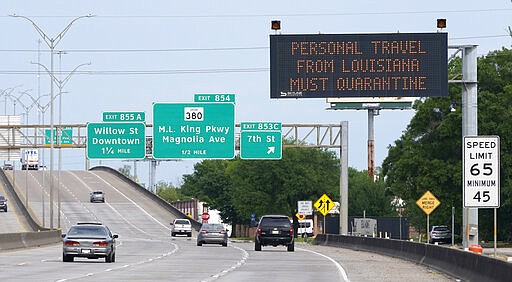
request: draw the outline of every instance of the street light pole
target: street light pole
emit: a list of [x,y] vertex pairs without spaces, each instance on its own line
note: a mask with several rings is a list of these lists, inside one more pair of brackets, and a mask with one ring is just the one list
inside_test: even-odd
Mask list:
[[54,96],[53,88],[54,82],[53,76],[54,70],[54,62],[53,57],[55,48],[62,39],[73,23],[79,19],[89,17],[94,17],[91,14],[83,16],[78,17],[74,19],[54,38],[48,37],[45,33],[34,21],[27,17],[14,14],[11,15],[11,17],[17,17],[22,18],[30,22],[43,39],[50,49],[51,57],[51,71],[52,76],[50,86],[50,128],[50,192],[50,229],[54,229],[53,226],[53,191],[54,187],[53,170],[53,157],[54,143],[53,139],[54,129],[54,102],[53,104]]

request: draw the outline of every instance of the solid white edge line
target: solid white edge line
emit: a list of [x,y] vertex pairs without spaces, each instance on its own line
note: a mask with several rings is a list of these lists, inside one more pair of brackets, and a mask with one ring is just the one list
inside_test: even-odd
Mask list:
[[334,264],[335,264],[337,268],[340,275],[343,279],[343,281],[350,282],[350,281],[348,278],[347,274],[343,268],[338,262],[333,259],[332,258],[320,253],[310,250],[299,248],[297,248],[303,251],[311,252],[312,253],[323,257],[329,260]]

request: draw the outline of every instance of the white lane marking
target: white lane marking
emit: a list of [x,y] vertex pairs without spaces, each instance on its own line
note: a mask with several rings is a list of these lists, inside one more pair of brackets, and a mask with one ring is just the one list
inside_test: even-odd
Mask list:
[[145,210],[141,207],[135,202],[128,197],[123,193],[116,188],[101,177],[93,172],[94,176],[95,175],[106,184],[123,196],[126,199],[134,205],[149,217],[157,223],[163,227],[168,230],[170,230],[170,228],[163,224],[155,218]]
[[[129,225],[139,231],[143,233],[143,234],[150,235],[145,231],[139,228],[133,224],[113,207],[112,205],[107,202],[106,205],[113,211],[123,220]],[[85,186],[91,191],[92,191],[87,183],[86,183],[81,179],[74,173],[70,172],[73,177],[75,178]],[[94,214],[91,211],[90,213],[96,218]],[[119,192],[119,191],[109,184],[112,187],[117,191]],[[98,175],[97,177],[101,179]],[[123,196],[126,198],[126,197],[124,194]],[[103,181],[106,183],[104,180]]]
[[302,251],[306,251],[323,257],[331,261],[337,268],[340,275],[343,279],[343,281],[350,282],[350,281],[348,278],[347,274],[343,268],[338,262],[331,258],[323,254],[310,250],[300,248],[296,248],[299,249]]
[[202,282],[213,281],[236,269],[245,264],[249,256],[248,252],[245,250],[239,247],[235,246],[230,246],[238,250],[242,253],[242,258],[234,265],[229,267],[229,268],[222,270],[218,273],[213,275],[206,279],[201,281]]

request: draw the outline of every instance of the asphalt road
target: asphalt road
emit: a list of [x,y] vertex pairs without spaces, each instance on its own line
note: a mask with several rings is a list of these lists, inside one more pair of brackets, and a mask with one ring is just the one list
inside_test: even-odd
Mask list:
[[[193,237],[171,237],[169,224],[176,216],[148,199],[145,195],[126,185],[114,176],[102,171],[62,171],[61,176],[60,205],[60,224],[65,232],[70,225],[78,221],[100,221],[109,226],[119,236],[115,263],[105,263],[103,259],[91,260],[77,257],[73,263],[62,263],[62,246],[58,244],[36,248],[0,252],[0,281],[119,281],[263,281],[451,281],[455,280],[431,269],[405,261],[371,253],[297,243],[295,252],[287,252],[285,247],[264,247],[261,252],[254,251],[254,242],[229,242],[228,247],[213,245],[196,246],[194,231]],[[24,200],[24,191],[28,191],[28,200],[33,213],[42,221],[42,198],[46,206],[44,221],[47,226],[49,221],[48,200],[49,190],[42,180],[43,171],[32,171],[25,177],[16,177],[16,187]],[[106,203],[89,203],[89,192],[97,189],[105,191]],[[54,224],[57,224],[58,203],[54,203]]]

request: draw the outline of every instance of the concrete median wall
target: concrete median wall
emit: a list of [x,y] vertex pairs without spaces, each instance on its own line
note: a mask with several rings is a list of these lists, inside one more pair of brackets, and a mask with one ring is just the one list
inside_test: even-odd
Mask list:
[[368,251],[412,261],[438,270],[465,281],[511,281],[512,273],[512,264],[508,263],[504,261],[483,255],[443,246],[390,239],[350,236],[346,236],[334,234],[322,234],[315,237],[314,244]]
[[34,247],[42,246],[61,242],[61,230],[50,230],[52,231],[30,232],[10,233],[6,233],[0,234],[0,250],[7,250]]

